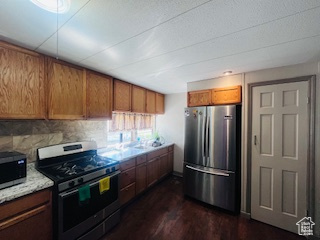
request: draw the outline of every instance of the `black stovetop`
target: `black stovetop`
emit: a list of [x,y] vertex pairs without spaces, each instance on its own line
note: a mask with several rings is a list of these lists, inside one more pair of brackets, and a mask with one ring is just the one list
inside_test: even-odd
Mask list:
[[47,166],[43,166],[37,169],[56,182],[68,180],[102,169],[108,167],[119,164],[119,161],[114,160],[94,154],[95,155],[87,155],[79,157]]

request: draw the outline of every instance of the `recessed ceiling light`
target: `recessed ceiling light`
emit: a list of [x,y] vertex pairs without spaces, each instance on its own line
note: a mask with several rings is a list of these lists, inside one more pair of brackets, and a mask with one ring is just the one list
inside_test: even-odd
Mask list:
[[231,71],[226,71],[222,74],[227,75],[229,75],[233,72]]
[[47,11],[60,14],[68,12],[70,8],[71,4],[71,0],[29,0],[37,6]]

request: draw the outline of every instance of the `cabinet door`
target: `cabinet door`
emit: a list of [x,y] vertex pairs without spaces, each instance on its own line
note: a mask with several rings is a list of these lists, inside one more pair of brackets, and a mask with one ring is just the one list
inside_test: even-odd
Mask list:
[[241,86],[236,86],[232,87],[220,88],[212,89],[212,102],[214,105],[225,104],[230,104],[241,103]]
[[136,166],[136,194],[138,194],[145,190],[147,185],[147,165],[148,164],[144,163],[143,164]]
[[83,69],[66,63],[51,59],[48,59],[48,86],[49,90],[48,109],[48,113],[49,119],[84,119],[86,112],[86,79],[84,78]]
[[123,205],[125,204],[135,197],[135,183],[133,183],[131,184],[126,187],[121,189],[120,192],[120,197],[119,195],[120,200],[120,204]]
[[172,173],[173,171],[174,156],[174,152],[172,150],[170,153],[169,151],[168,158],[168,173]]
[[164,114],[164,95],[159,93],[156,93],[156,113],[159,114]]
[[42,191],[25,196],[1,205],[0,206],[0,239],[4,239],[17,240],[22,239],[26,240],[41,239],[48,240],[52,239],[52,222],[51,191],[47,190],[42,190]]
[[188,92],[188,107],[199,106],[203,106],[210,105],[211,103],[211,90],[202,90],[200,91],[196,91]]
[[114,80],[114,111],[131,111],[131,84],[118,80]]
[[113,93],[112,77],[96,73],[87,70],[87,118],[97,118],[112,119]]
[[156,93],[152,91],[148,90],[146,90],[146,113],[150,113],[152,114],[156,113],[155,104],[156,104]]
[[44,85],[44,58],[38,54],[21,48],[12,46],[3,42],[0,42],[0,118],[5,119],[45,119],[45,103],[44,96],[45,98]]
[[121,172],[120,179],[120,188],[122,188],[126,187],[130,184],[136,181],[136,170],[135,168],[131,168],[131,169]]
[[168,154],[167,154],[160,156],[159,161],[159,178],[161,178],[165,176],[168,172]]
[[159,158],[157,158],[150,160],[147,164],[147,185],[148,187],[155,183],[159,178]]
[[146,98],[146,89],[133,85],[132,88],[132,107],[131,111],[134,112],[141,113],[145,113],[145,109],[146,103],[145,104]]

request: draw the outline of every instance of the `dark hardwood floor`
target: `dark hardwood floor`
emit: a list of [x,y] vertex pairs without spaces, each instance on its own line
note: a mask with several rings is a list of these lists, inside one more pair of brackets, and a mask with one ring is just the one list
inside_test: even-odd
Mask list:
[[247,219],[243,217],[231,215],[220,210],[215,209],[188,198],[184,197],[182,189],[182,179],[175,177],[169,177],[128,206],[122,212],[121,222],[100,240],[116,240],[123,239],[130,240],[137,239],[141,240],[145,239],[188,240],[208,239],[212,240],[219,239],[223,240],[236,239],[248,239],[256,240],[261,239],[265,240],[288,239],[305,239],[305,238],[269,225],[253,220]]

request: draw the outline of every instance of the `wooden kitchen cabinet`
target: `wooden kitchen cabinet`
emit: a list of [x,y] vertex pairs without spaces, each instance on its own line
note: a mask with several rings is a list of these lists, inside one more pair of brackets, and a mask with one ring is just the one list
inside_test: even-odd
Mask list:
[[44,57],[38,53],[14,46],[0,41],[0,119],[43,119],[46,117],[45,98],[45,88]]
[[135,185],[136,181],[136,158],[131,159],[120,163],[120,168],[121,172],[120,177],[120,204],[123,205],[135,197],[136,193],[136,189]]
[[26,240],[30,240],[39,239],[48,240],[52,239],[52,217],[51,194],[51,190],[42,190],[42,191],[28,195],[4,204],[0,205],[0,239],[20,240],[22,239]]
[[101,74],[91,71],[86,71],[87,93],[87,118],[99,118],[110,119],[112,118],[113,96],[113,82],[112,77]]
[[153,159],[149,161],[148,160],[147,167],[147,187],[149,187],[155,183],[156,183],[159,178],[159,157],[157,157]]
[[211,100],[214,105],[227,104],[232,104],[241,103],[242,100],[241,95],[241,86],[232,86],[234,87],[218,88],[212,89],[212,100]]
[[156,93],[156,113],[159,114],[164,114],[164,95],[159,93]]
[[146,163],[142,163],[142,164],[136,166],[136,194],[138,194],[142,192],[146,189],[147,185],[147,165]]
[[200,106],[204,106],[212,104],[211,103],[211,90],[201,90],[199,91],[194,91],[188,92],[188,107]]
[[114,89],[113,103],[114,105],[113,110],[116,111],[131,111],[131,84],[118,80],[114,80]]
[[86,116],[86,81],[83,68],[77,67],[73,65],[60,61],[53,59],[47,59],[48,79],[48,89],[49,93],[48,104],[48,119],[84,119]]
[[174,148],[173,146],[169,146],[168,151],[169,149],[168,158],[168,167],[167,171],[168,173],[172,173],[173,172],[174,156]]
[[165,154],[160,156],[159,159],[159,178],[161,178],[167,175],[168,173],[168,155],[167,153]]
[[120,189],[120,202],[121,206],[122,206],[127,203],[132,199],[134,198],[136,194],[135,193],[135,183],[133,183],[129,185],[124,188]]
[[155,114],[156,112],[156,93],[152,91],[148,90],[146,90],[146,113]]
[[145,113],[146,101],[146,89],[133,85],[132,86],[132,92],[131,90],[132,96],[132,106],[131,110],[132,112],[141,113]]

